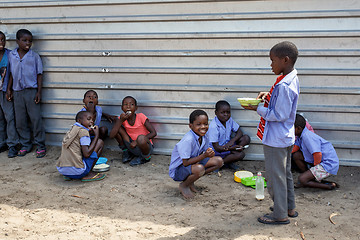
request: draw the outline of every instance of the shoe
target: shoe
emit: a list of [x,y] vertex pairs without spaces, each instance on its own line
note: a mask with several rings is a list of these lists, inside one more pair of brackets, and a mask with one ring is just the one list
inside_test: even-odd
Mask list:
[[268,215],[264,215],[263,217],[259,217],[258,220],[260,223],[267,224],[271,224],[275,225],[280,224],[288,224],[291,222],[288,219],[284,221],[280,221],[273,218],[272,216]]
[[227,166],[228,168],[236,171],[240,169],[240,167],[234,163],[228,163]]
[[134,156],[129,150],[124,151],[123,149],[122,156],[122,162],[125,163],[129,162]]
[[7,151],[9,149],[7,145],[3,145],[5,146],[1,146],[0,149],[0,153]]
[[29,151],[25,148],[22,148],[18,151],[17,156],[23,157],[21,156],[25,156],[27,153],[31,152]]
[[97,174],[92,177],[93,178],[85,179],[81,179],[82,182],[88,182],[101,180],[105,178],[106,174],[102,174],[98,173]]
[[8,154],[8,158],[13,158],[17,156],[18,152],[15,147],[10,147],[9,150]]
[[46,154],[46,150],[44,149],[40,150],[37,150],[36,153],[36,158],[43,158]]
[[131,160],[129,165],[132,166],[140,165],[141,164],[145,163],[145,159],[141,156],[136,157],[135,159]]

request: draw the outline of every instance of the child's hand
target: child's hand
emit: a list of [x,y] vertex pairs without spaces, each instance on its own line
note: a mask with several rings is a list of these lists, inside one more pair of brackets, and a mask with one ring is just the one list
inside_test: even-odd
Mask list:
[[249,106],[241,106],[245,109],[250,110],[257,111],[257,107],[259,106],[254,106],[250,104],[247,105]]
[[39,104],[41,100],[41,94],[42,93],[38,92],[37,93],[34,100],[36,104]]
[[6,92],[6,98],[8,101],[12,101],[13,95],[11,90],[10,90]]
[[268,92],[260,92],[257,97],[256,99],[262,99],[263,102],[265,98],[269,93],[270,92]]
[[135,148],[137,146],[137,142],[136,141],[132,141],[130,144],[131,149],[132,148]]
[[96,125],[92,127],[91,128],[95,136],[98,136],[99,134],[99,127]]
[[117,117],[113,115],[109,116],[108,115],[107,120],[111,123],[112,123],[116,121],[117,119]]
[[129,111],[125,113],[122,113],[120,116],[120,120],[124,121],[128,119],[129,119],[129,118],[131,114],[131,112]]
[[205,152],[204,155],[205,153],[205,157],[209,157],[210,158],[216,155],[215,154],[215,153],[212,148],[208,148]]

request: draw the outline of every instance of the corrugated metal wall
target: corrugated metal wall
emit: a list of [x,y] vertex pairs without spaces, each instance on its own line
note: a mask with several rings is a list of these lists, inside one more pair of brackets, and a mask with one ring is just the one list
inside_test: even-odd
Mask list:
[[[360,165],[360,83],[359,79],[360,31],[360,1],[337,1],[333,0],[305,1],[253,1],[157,0],[92,1],[88,0],[62,1],[28,1],[0,2],[1,30],[7,34],[9,48],[15,48],[14,35],[19,28],[28,28],[34,35],[33,49],[42,56],[44,67],[43,115],[47,134],[47,145],[59,145],[64,134],[73,122],[74,115],[82,106],[82,100],[85,90],[94,89],[98,92],[101,105],[106,113],[119,115],[122,97],[132,95],[139,100],[139,111],[145,113],[159,132],[155,144],[158,153],[169,154],[176,143],[188,129],[188,115],[194,109],[200,108],[207,111],[210,118],[214,117],[214,103],[224,98],[232,104],[232,115],[252,139],[252,145],[247,151],[247,160],[263,159],[261,143],[255,136],[258,117],[256,113],[243,110],[237,102],[237,97],[254,97],[260,91],[267,91],[275,80],[269,65],[268,51],[276,43],[285,40],[293,41],[299,48],[300,56],[296,65],[301,83],[301,92],[298,110],[303,112],[318,134],[334,143],[342,165]],[[108,145],[115,146],[115,141],[108,141]]]

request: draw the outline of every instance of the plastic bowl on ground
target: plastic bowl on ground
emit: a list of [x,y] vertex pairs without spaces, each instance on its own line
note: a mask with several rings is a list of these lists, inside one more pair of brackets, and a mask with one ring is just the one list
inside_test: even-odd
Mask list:
[[101,164],[99,164],[94,166],[92,170],[95,172],[104,172],[109,171],[110,167],[110,165],[105,163]]
[[252,175],[254,174],[248,171],[243,170],[241,171],[236,171],[234,174],[234,181],[235,181],[240,183],[242,178],[250,177],[254,176]]
[[96,163],[96,165],[103,164],[105,164],[108,160],[108,159],[104,157],[100,157],[100,159],[99,157]]
[[238,98],[237,100],[239,101],[242,106],[248,106],[250,104],[254,106],[256,106],[262,101],[261,99],[251,98]]

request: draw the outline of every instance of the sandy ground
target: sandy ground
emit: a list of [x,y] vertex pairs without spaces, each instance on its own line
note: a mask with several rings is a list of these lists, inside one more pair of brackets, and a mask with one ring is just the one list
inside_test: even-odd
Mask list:
[[[36,159],[33,152],[22,158],[7,159],[7,153],[0,153],[0,239],[157,239],[302,239],[301,234],[307,239],[360,239],[360,231],[358,225],[360,221],[360,167],[340,167],[339,175],[330,179],[339,183],[341,188],[331,191],[312,189],[296,189],[298,218],[292,219],[289,225],[278,226],[264,225],[257,222],[257,217],[267,213],[271,202],[267,193],[263,202],[255,200],[255,191],[233,181],[233,171],[225,170],[220,171],[221,175],[213,174],[201,178],[196,185],[203,191],[190,201],[184,200],[179,193],[178,184],[168,177],[169,156],[154,155],[150,163],[133,168],[120,162],[121,154],[106,149],[103,155],[108,158],[111,168],[104,180],[95,182],[64,181],[55,168],[55,164],[60,152],[59,147],[49,147],[47,156],[42,159]],[[264,162],[245,161],[240,164],[242,168],[254,173],[264,170]],[[340,214],[333,217],[334,224],[328,220],[331,213]]]

